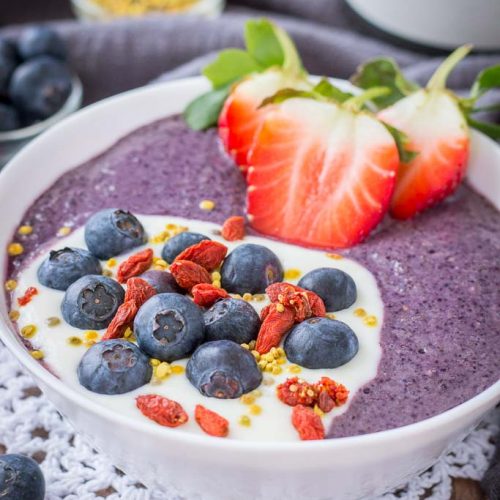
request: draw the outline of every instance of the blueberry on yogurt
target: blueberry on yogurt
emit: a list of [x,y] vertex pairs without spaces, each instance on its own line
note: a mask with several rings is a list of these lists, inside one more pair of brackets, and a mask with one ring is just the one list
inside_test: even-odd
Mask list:
[[174,293],[165,293],[152,296],[139,310],[134,321],[134,331],[139,347],[151,357],[164,361],[171,362],[185,357],[191,354],[194,350],[204,339],[204,324],[201,309],[185,296]]
[[157,294],[166,293],[183,293],[183,291],[178,285],[171,273],[167,271],[157,270],[148,270],[139,276],[155,289]]
[[121,394],[132,391],[148,383],[152,375],[152,368],[148,357],[134,344],[128,341],[120,339],[101,341],[90,347],[81,359],[77,369],[77,373],[80,384],[89,390],[96,393],[111,395]]
[[26,456],[17,454],[7,454],[0,456],[0,498],[7,500],[43,500],[45,497],[45,481],[41,470],[37,463],[32,459]]
[[187,248],[204,240],[211,240],[208,237],[199,233],[189,232],[182,232],[168,239],[162,250],[162,257],[167,263],[172,263],[179,254]]
[[229,340],[220,340],[204,343],[197,349],[189,360],[186,367],[186,375],[192,385],[200,391],[204,396],[222,399],[234,399],[257,388],[262,381],[262,374],[253,355],[238,344]]
[[333,312],[348,308],[357,300],[357,290],[355,282],[350,275],[338,269],[330,268],[318,268],[304,275],[298,283],[299,287],[312,291],[322,298],[327,311]]
[[113,318],[119,306],[123,303],[124,297],[124,289],[114,280],[105,276],[95,275],[87,275],[79,279],[70,285],[66,291],[62,302],[61,309],[62,315],[66,322],[72,326],[81,329],[86,329],[99,330],[107,327]]
[[88,248],[91,253],[100,259],[108,259],[141,245],[145,243],[146,237],[144,228],[138,219],[130,212],[119,209],[105,209],[94,214],[87,222],[85,229],[85,240]]
[[204,314],[206,340],[210,341],[227,339],[239,343],[248,343],[257,337],[261,322],[259,316],[253,307],[244,300],[229,298],[218,301],[209,309]]
[[269,285],[283,280],[283,268],[277,256],[269,249],[261,245],[253,244],[242,244],[232,251],[225,260],[221,269],[222,287],[230,293],[244,294],[245,293],[264,293],[266,289]]
[[87,250],[76,248],[65,247],[59,250],[51,251],[48,257],[42,263],[39,268],[37,273],[38,279],[42,285],[55,289],[64,291],[74,282],[83,276],[91,274],[96,275],[101,274],[102,270],[99,260]]
[[326,318],[315,317],[300,323],[293,328],[285,339],[284,348],[287,358],[291,362],[304,367],[314,369],[326,369],[339,367],[347,363],[357,354],[359,347],[358,339],[350,327],[343,322]]

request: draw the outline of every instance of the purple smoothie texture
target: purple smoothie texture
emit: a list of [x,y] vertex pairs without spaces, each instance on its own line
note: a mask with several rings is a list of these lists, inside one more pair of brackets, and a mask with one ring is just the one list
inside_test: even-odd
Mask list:
[[[500,379],[500,334],[498,322],[500,315],[500,214],[486,201],[464,185],[453,198],[413,220],[405,222],[388,222],[366,242],[342,253],[364,264],[376,277],[384,301],[385,313],[381,339],[383,352],[377,376],[354,396],[347,412],[334,420],[329,433],[330,437],[357,435],[406,425],[443,412],[478,394]],[[8,275],[14,277],[28,259],[56,235],[61,226],[79,227],[94,212],[106,207],[119,207],[141,214],[165,214],[222,223],[229,215],[245,214],[245,183],[237,168],[221,149],[215,130],[192,132],[179,116],[155,122],[133,132],[101,155],[66,173],[35,201],[20,223],[34,226],[33,234],[20,238],[26,253],[9,260]],[[217,205],[211,213],[200,209],[199,204],[202,199],[212,199]]]

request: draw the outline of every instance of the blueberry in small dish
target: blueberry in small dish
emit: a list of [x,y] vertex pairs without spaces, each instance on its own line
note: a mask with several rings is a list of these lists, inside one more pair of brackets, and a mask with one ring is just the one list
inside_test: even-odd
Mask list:
[[155,292],[159,294],[166,293],[183,293],[183,290],[179,286],[170,272],[166,271],[158,270],[149,270],[138,276],[143,279],[157,291]]
[[178,234],[168,239],[162,250],[162,257],[166,262],[171,263],[174,261],[177,256],[187,248],[200,242],[206,240],[211,240],[208,237],[199,233],[190,232],[186,231]]
[[311,291],[320,296],[324,303],[327,311],[333,312],[348,308],[355,303],[357,296],[357,290],[355,282],[350,275],[339,269],[325,267],[316,269],[304,275],[298,283],[298,286]]
[[89,390],[96,393],[111,395],[121,394],[132,391],[148,383],[152,375],[152,368],[148,356],[141,351],[136,345],[128,341],[120,339],[101,341],[90,347],[81,359],[77,369],[77,373],[80,384]]
[[171,362],[185,357],[191,354],[204,339],[204,325],[202,312],[200,308],[185,296],[174,293],[163,293],[152,297],[141,306],[134,320],[134,331],[139,347],[151,357],[164,361]]
[[124,290],[119,283],[108,277],[97,275],[86,275],[71,284],[66,291],[61,306],[62,315],[65,321],[75,328],[97,330],[102,329],[107,327],[113,318],[119,306],[123,303],[125,294]]
[[204,343],[197,349],[189,360],[186,367],[186,375],[192,385],[200,391],[204,396],[222,399],[234,399],[257,388],[262,383],[262,374],[252,354],[235,342],[228,340],[219,340]]
[[259,316],[253,307],[243,300],[231,298],[227,298],[217,302],[204,313],[205,331],[205,337],[207,341],[224,340],[231,340],[239,344],[248,343],[256,338],[261,324]]
[[6,95],[9,80],[16,67],[18,62],[16,46],[12,41],[4,38],[0,38],[0,96]]
[[32,458],[19,454],[5,454],[0,457],[0,498],[7,500],[43,500],[45,497],[45,482],[43,474],[38,464]]
[[100,262],[97,258],[85,249],[65,247],[59,250],[51,251],[48,257],[42,263],[39,268],[37,273],[38,279],[42,285],[55,289],[64,291],[74,282],[80,278],[87,275],[99,275],[102,271]]
[[222,265],[221,272],[222,287],[228,292],[240,294],[249,293],[264,293],[267,286],[283,280],[283,268],[277,256],[269,249],[261,245],[253,244],[242,244],[233,250],[227,257]]
[[0,132],[3,132],[16,129],[21,126],[21,119],[19,114],[17,110],[11,105],[0,102]]
[[314,317],[298,324],[291,330],[284,342],[284,350],[289,361],[306,368],[317,369],[322,368],[327,369],[339,367],[347,363],[358,353],[359,343],[356,335],[348,325],[340,321],[324,318]]
[[44,26],[36,26],[23,31],[18,39],[17,49],[20,57],[24,60],[31,59],[40,56],[47,55],[63,61],[67,59],[67,52],[65,44],[62,38],[53,30]]
[[85,241],[90,252],[100,259],[108,259],[146,243],[146,233],[140,221],[131,213],[127,211],[119,209],[104,209],[94,214],[87,222],[85,226]]

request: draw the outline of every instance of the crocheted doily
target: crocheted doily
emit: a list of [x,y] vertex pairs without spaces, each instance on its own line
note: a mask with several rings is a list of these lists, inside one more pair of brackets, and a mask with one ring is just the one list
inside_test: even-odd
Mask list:
[[[135,500],[174,500],[176,496],[160,491],[147,489],[136,479],[123,473],[114,467],[107,456],[96,452],[71,426],[37,388],[33,380],[20,366],[0,342],[0,452],[19,453],[31,456],[40,463],[46,479],[47,487],[46,500],[89,500],[106,498],[110,500],[120,499]],[[499,429],[496,423],[500,421],[500,408],[485,417],[484,421],[462,442],[432,468],[391,493],[386,494],[376,500],[419,500],[425,492],[428,500],[448,500],[451,495],[451,477],[478,479],[483,475],[494,452],[492,440]]]

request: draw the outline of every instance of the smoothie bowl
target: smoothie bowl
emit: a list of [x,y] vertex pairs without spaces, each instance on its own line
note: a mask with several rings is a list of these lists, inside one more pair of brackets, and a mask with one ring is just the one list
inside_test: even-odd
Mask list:
[[[468,182],[443,204],[407,222],[387,221],[363,243],[347,249],[301,247],[250,231],[243,235],[240,217],[245,214],[245,179],[221,146],[216,130],[193,131],[178,113],[210,88],[206,79],[194,78],[132,91],[87,108],[41,136],[12,160],[0,177],[0,196],[5,220],[0,242],[10,253],[2,305],[2,339],[63,414],[118,466],[147,484],[187,498],[355,498],[382,493],[430,466],[452,443],[463,437],[500,398],[498,335],[495,324],[498,313],[497,263],[500,217],[494,204],[499,198],[500,151],[496,143],[479,134],[473,134]],[[80,266],[86,270],[65,283],[58,262],[76,258],[70,248],[82,249]],[[334,272],[340,283],[333,294],[318,285],[324,273]],[[334,354],[329,340],[308,350],[302,346],[317,338],[336,338]],[[234,308],[238,311],[224,331],[224,319]],[[281,321],[290,312],[285,339]],[[350,90],[346,82],[335,82],[342,91]],[[169,278],[159,283],[153,273]],[[101,374],[105,360],[109,374]]]

